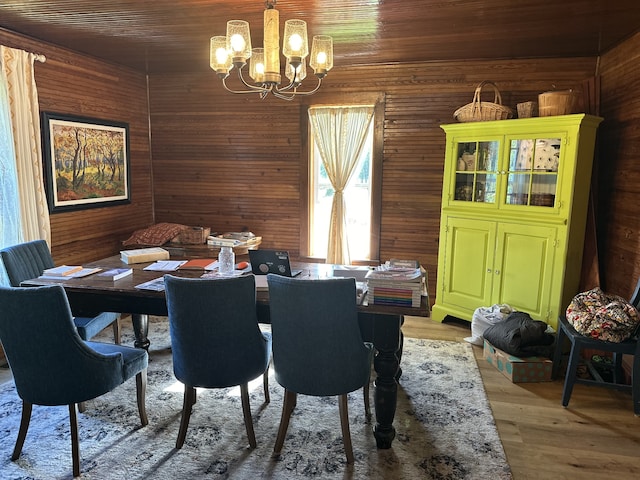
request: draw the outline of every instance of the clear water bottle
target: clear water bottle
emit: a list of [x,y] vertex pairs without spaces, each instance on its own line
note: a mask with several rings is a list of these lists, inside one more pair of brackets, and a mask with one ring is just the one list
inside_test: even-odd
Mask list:
[[219,253],[218,257],[219,267],[219,273],[222,275],[229,275],[233,273],[235,266],[235,255],[231,246],[222,246]]

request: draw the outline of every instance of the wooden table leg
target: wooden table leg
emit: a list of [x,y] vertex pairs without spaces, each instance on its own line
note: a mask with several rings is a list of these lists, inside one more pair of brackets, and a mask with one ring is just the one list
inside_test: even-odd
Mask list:
[[148,339],[148,314],[131,314],[134,333],[135,337],[134,346],[137,348],[143,348],[148,351],[150,345],[150,341]]
[[401,316],[389,315],[374,315],[375,327],[374,342],[377,352],[374,362],[374,367],[377,375],[374,385],[374,401],[376,420],[374,428],[374,436],[379,449],[390,449],[396,433],[393,424],[396,409],[398,384],[396,380],[399,370],[398,352],[401,344]]

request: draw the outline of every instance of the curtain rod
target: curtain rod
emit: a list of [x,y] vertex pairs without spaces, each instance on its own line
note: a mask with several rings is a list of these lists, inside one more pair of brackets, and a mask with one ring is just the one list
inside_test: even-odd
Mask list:
[[[39,54],[31,52],[26,52],[29,53],[32,57],[32,59],[37,61],[41,63],[45,63],[46,61],[46,56],[42,54]],[[5,29],[4,30],[1,26],[0,29],[0,30],[4,31]],[[0,44],[0,46],[5,46]],[[12,47],[8,47],[6,48],[10,48]]]

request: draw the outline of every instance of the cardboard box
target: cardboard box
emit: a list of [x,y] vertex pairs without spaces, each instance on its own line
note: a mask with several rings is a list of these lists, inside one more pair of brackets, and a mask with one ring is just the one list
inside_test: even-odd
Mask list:
[[483,355],[487,362],[495,366],[500,372],[514,383],[541,382],[551,380],[552,362],[550,359],[542,357],[534,357],[520,358],[509,354],[491,345],[488,341],[484,340],[484,346]]

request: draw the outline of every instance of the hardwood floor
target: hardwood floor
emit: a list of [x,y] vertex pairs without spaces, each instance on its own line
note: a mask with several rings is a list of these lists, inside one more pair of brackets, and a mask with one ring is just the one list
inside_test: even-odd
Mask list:
[[[568,409],[561,406],[562,381],[525,384],[513,384],[483,359],[482,348],[473,346],[474,350],[499,433],[515,480],[552,479],[604,480],[609,479],[623,480],[640,478],[640,418],[633,415],[630,394],[607,389],[576,385]],[[403,332],[408,337],[461,341],[470,334],[470,323],[462,321],[449,321],[442,323],[419,317],[406,317]],[[0,383],[11,379],[9,369],[0,367]]]
[[[547,479],[612,479],[623,480],[640,478],[640,417],[634,417],[630,393],[576,384],[568,408],[561,406],[562,380],[540,383],[514,384],[483,359],[481,347],[473,347],[498,430],[515,480]],[[461,341],[470,335],[470,323],[456,320],[441,323],[418,317],[406,317],[403,329],[404,335],[408,337]]]

